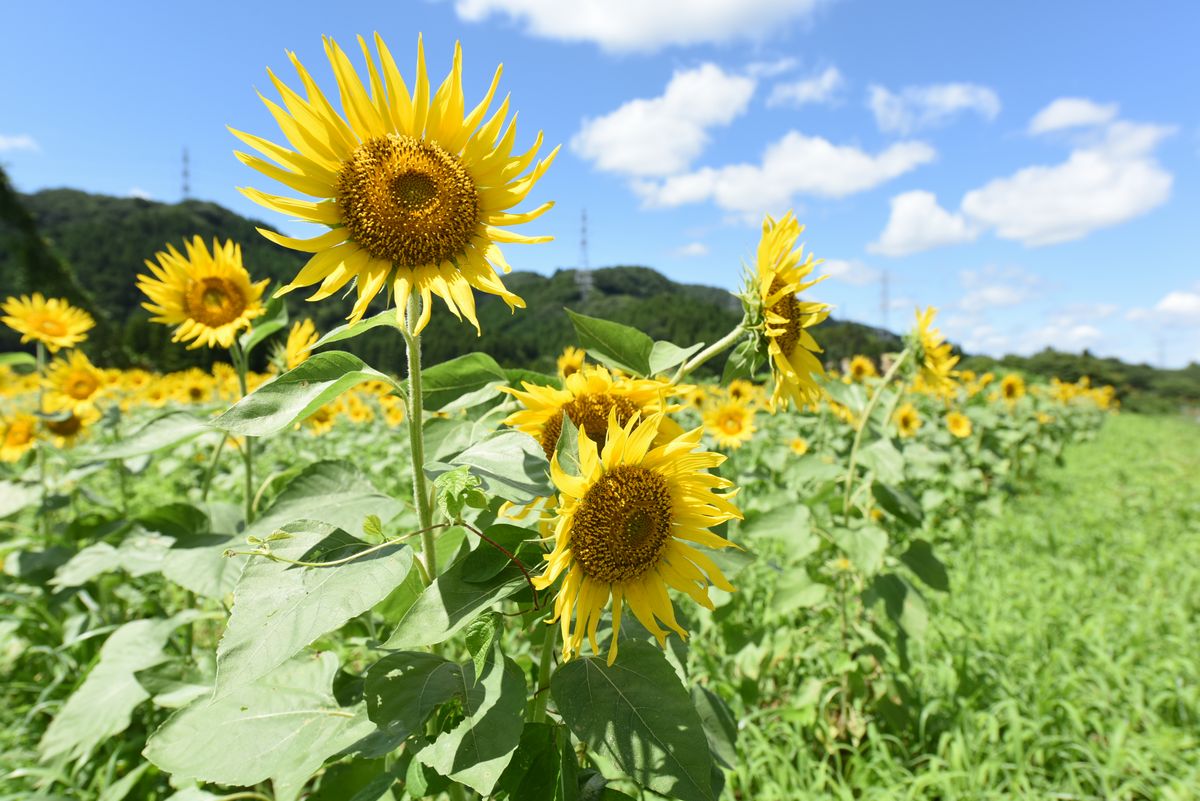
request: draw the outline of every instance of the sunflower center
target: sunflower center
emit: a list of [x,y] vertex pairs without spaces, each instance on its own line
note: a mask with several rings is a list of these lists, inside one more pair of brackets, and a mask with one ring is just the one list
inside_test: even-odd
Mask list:
[[204,394],[203,388],[198,386],[193,385],[187,389],[190,398],[194,400],[198,400],[202,398]]
[[354,241],[375,258],[408,268],[457,260],[466,250],[479,223],[478,189],[459,159],[435,143],[400,134],[389,134],[362,142],[343,165],[338,177],[337,198],[342,218]]
[[[770,312],[785,320],[779,333],[772,335],[784,356],[791,356],[799,342],[802,329],[799,303],[794,294],[789,293],[768,308]],[[776,276],[768,290],[768,294],[773,294],[780,290],[785,284]],[[780,324],[776,323],[773,327],[778,331]]]
[[38,330],[42,333],[51,336],[64,336],[67,332],[67,328],[62,322],[56,319],[47,317],[41,319],[37,324]]
[[97,380],[90,374],[81,372],[72,374],[68,379],[65,385],[66,394],[77,400],[84,400],[90,397],[97,389],[99,385]]
[[637,578],[658,563],[670,539],[672,505],[669,487],[664,476],[639,466],[621,465],[606,473],[586,492],[575,513],[570,536],[571,551],[589,578],[611,582]]
[[208,276],[191,281],[184,299],[185,311],[190,318],[212,328],[223,326],[240,318],[246,307],[246,300],[241,291],[233,282],[218,276]]
[[553,456],[561,433],[564,412],[578,428],[586,432],[589,439],[596,443],[598,450],[603,450],[606,440],[610,410],[616,409],[617,424],[624,425],[638,412],[638,407],[626,397],[606,393],[584,394],[575,397],[543,425],[540,442],[548,460]]
[[82,422],[81,418],[74,414],[62,420],[54,421],[47,420],[44,423],[47,429],[58,436],[67,437],[73,436],[79,432],[82,427]]
[[726,416],[721,423],[721,427],[724,432],[728,434],[737,434],[743,429],[740,421],[737,417],[731,416]]
[[26,444],[32,440],[34,432],[32,427],[26,421],[17,421],[9,426],[8,430],[5,433],[5,445],[18,447]]

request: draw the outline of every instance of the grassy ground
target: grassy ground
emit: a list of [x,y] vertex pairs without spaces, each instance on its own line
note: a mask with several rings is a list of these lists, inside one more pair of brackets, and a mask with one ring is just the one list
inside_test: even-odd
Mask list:
[[972,799],[1200,799],[1200,425],[1177,418],[1152,418],[1126,414],[1110,420],[1095,441],[1068,449],[1065,468],[1048,469],[1035,489],[1011,499],[1003,518],[983,523],[949,560],[953,586],[930,610],[930,636],[913,650],[914,679],[924,705],[926,732],[918,747],[882,736],[864,745],[846,775],[832,776],[820,765],[763,759],[771,737],[742,736],[746,764],[770,765],[775,780],[754,801],[806,797]]

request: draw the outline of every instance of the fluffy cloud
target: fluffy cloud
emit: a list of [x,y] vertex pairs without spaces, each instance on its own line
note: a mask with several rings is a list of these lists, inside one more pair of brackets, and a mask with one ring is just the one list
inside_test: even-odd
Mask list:
[[702,257],[709,254],[709,248],[705,243],[696,241],[689,243],[679,248],[675,251],[675,255],[681,257]]
[[1153,153],[1162,140],[1175,131],[1170,127],[1117,120],[1104,126],[1070,153],[1066,161],[1056,165],[1027,167],[966,193],[956,214],[939,207],[930,192],[910,192],[893,198],[890,218],[879,240],[868,248],[894,257],[971,239],[981,230],[991,230],[1001,238],[1018,241],[1029,247],[1057,244],[1081,238],[1096,230],[1126,222],[1167,202],[1174,178],[1156,160]]
[[655,0],[572,0],[455,0],[455,10],[461,19],[477,22],[498,14],[522,25],[526,32],[537,36],[569,41],[589,41],[613,51],[651,51],[665,46],[723,42],[765,37],[791,22],[807,20],[825,0]]
[[127,196],[145,200],[149,200],[153,199],[152,194],[140,187],[135,186],[128,189]]
[[981,270],[965,270],[960,273],[960,278],[967,291],[957,304],[961,309],[972,314],[1002,308],[1017,306],[1031,299],[1034,295],[1034,291],[1041,282],[1037,276],[1015,267],[1002,268],[988,267]]
[[1164,296],[1154,307],[1153,312],[1148,316],[1152,319],[1158,319],[1168,323],[1191,325],[1200,323],[1200,285],[1195,291],[1173,291]]
[[894,196],[891,200],[891,212],[887,225],[877,241],[867,246],[868,251],[890,256],[902,256],[937,247],[972,241],[979,232],[960,215],[948,212],[939,205],[934,193],[917,190]]
[[1100,142],[1074,150],[1065,162],[1057,165],[1027,167],[1008,177],[997,179],[963,196],[962,211],[972,219],[991,228],[1002,238],[1020,241],[1030,247],[1076,240],[1098,229],[1115,225],[1146,213],[1168,200],[1173,179],[1153,158],[1153,149],[1173,130],[1162,126],[1114,122]]
[[762,212],[786,208],[795,196],[802,194],[836,198],[867,190],[933,160],[936,154],[932,147],[919,141],[899,142],[874,155],[849,145],[837,145],[825,139],[791,131],[767,148],[760,164],[741,163],[717,168],[703,168],[694,172],[671,176],[661,181],[642,181],[635,184],[635,189],[649,206],[674,206],[711,200],[723,209],[749,217]]
[[820,267],[824,274],[833,280],[843,282],[855,286],[864,286],[876,282],[880,277],[880,271],[869,266],[860,261],[850,260],[826,259]]
[[845,83],[845,79],[837,68],[831,66],[819,74],[789,83],[781,83],[774,86],[767,100],[767,106],[779,106],[784,105],[799,106],[810,103],[829,103]]
[[40,150],[39,145],[33,137],[27,134],[8,135],[0,134],[0,153],[6,152],[25,151],[36,152]]
[[1029,133],[1039,134],[1071,128],[1099,126],[1111,122],[1116,118],[1118,110],[1117,104],[1102,105],[1084,98],[1058,98],[1034,115],[1029,125]]
[[868,93],[868,105],[875,117],[878,127],[883,131],[905,134],[918,129],[944,124],[959,113],[971,111],[990,121],[1000,112],[1000,100],[994,91],[981,85],[965,83],[951,83],[935,85],[906,87],[897,94],[879,85],[871,86]]
[[663,176],[685,170],[709,142],[708,128],[727,124],[744,113],[756,87],[753,78],[731,74],[710,63],[694,69],[675,72],[661,97],[632,100],[603,116],[585,121],[571,143],[572,149],[600,169],[635,176]]

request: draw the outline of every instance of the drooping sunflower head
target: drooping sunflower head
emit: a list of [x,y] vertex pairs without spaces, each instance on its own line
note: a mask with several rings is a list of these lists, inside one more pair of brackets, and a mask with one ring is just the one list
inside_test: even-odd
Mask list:
[[337,111],[295,55],[288,53],[303,85],[304,97],[268,72],[283,101],[283,107],[263,97],[289,145],[283,146],[234,130],[240,140],[267,158],[237,152],[240,161],[312,200],[283,197],[248,188],[240,190],[256,203],[302,220],[328,226],[331,230],[308,241],[259,230],[277,244],[314,255],[295,277],[276,294],[320,284],[309,300],[323,300],[353,281],[358,296],[348,319],[360,320],[373,298],[386,288],[394,297],[399,321],[406,322],[409,296],[420,298],[418,319],[410,323],[418,333],[430,319],[432,294],[440,297],[454,314],[479,328],[472,289],[498,296],[514,309],[525,303],[506,289],[495,270],[511,270],[497,243],[538,243],[551,238],[522,236],[504,228],[534,220],[552,206],[550,202],[522,214],[508,211],[522,202],[552,162],[558,149],[534,163],[543,140],[540,132],[528,152],[514,154],[515,118],[507,123],[508,99],[488,116],[500,76],[499,67],[480,104],[467,111],[463,89],[461,47],[457,46],[449,75],[432,92],[420,37],[411,92],[383,40],[376,34],[374,55],[362,37],[358,40],[368,71],[365,81],[333,39],[323,40],[342,104]]
[[241,247],[229,239],[223,246],[214,239],[211,254],[201,236],[196,236],[189,242],[185,240],[185,255],[168,243],[167,251],[156,253],[157,262],[145,261],[152,276],[138,275],[138,287],[150,300],[141,305],[153,314],[152,321],[175,326],[172,342],[190,342],[189,350],[203,346],[231,348],[238,333],[250,327],[251,321],[266,312],[261,300],[268,279],[253,284],[242,262]]
[[[504,422],[538,439],[548,460],[555,453],[565,414],[579,430],[586,433],[600,447],[604,446],[612,415],[622,426],[640,414],[644,417],[659,411],[675,411],[680,407],[667,401],[679,390],[665,381],[615,376],[603,366],[587,366],[564,379],[562,390],[523,382],[524,391],[510,388],[501,388],[522,403],[524,408],[510,415]],[[681,430],[672,420],[663,417],[665,433],[676,434]]]
[[684,592],[699,604],[711,609],[708,586],[734,591],[718,567],[702,549],[728,548],[733,544],[708,529],[741,515],[727,495],[713,491],[730,487],[732,483],[709,472],[725,459],[720,454],[699,450],[701,430],[682,433],[656,446],[662,422],[654,415],[620,425],[612,415],[602,451],[581,428],[579,441],[580,475],[567,474],[554,457],[550,472],[560,494],[552,523],[554,543],[544,574],[534,579],[535,588],[545,589],[564,577],[555,602],[554,620],[561,621],[564,659],[580,652],[585,635],[594,651],[599,653],[596,632],[605,607],[612,601],[612,635],[608,663],[615,661],[622,612],[626,604],[642,625],[664,645],[667,634],[659,622],[682,637],[688,636],[676,618],[667,587]]
[[945,420],[947,429],[954,437],[962,439],[970,436],[973,429],[972,423],[969,417],[962,413],[957,411],[952,411],[947,414]]
[[938,310],[932,306],[923,311],[916,309],[916,327],[910,337],[910,345],[914,350],[920,375],[930,391],[937,394],[954,390],[954,366],[959,362],[959,357],[953,355],[951,345],[947,343],[938,329],[931,326]]
[[560,377],[564,379],[582,369],[585,362],[586,353],[583,349],[572,346],[566,346],[563,352],[557,359],[557,370]]
[[798,407],[821,396],[821,389],[814,378],[825,373],[816,355],[822,350],[807,329],[827,319],[830,309],[825,303],[801,300],[796,296],[823,279],[805,280],[819,262],[811,253],[805,254],[797,242],[804,229],[790,210],[778,223],[770,215],[765,218],[756,257],[756,265],[746,297],[751,320],[756,323],[761,342],[765,342],[766,355],[771,366],[774,383],[770,407],[792,404]]
[[309,358],[311,347],[320,339],[312,319],[307,318],[302,321],[296,322],[290,330],[286,342],[283,346],[278,360],[285,371],[293,369]]
[[37,418],[33,415],[21,412],[17,412],[5,417],[0,417],[0,461],[9,462],[15,462],[34,446],[37,436]]
[[9,327],[21,334],[21,343],[36,341],[43,343],[52,353],[64,348],[72,348],[86,340],[86,332],[95,326],[93,318],[85,311],[70,305],[66,300],[55,298],[47,299],[40,293],[35,293],[31,296],[9,297],[0,307],[5,315],[0,319]]
[[874,377],[878,375],[875,365],[871,359],[866,356],[860,355],[856,355],[851,359],[847,374],[850,379],[857,382],[861,382],[870,377]]
[[73,350],[69,355],[55,359],[49,367],[45,384],[51,395],[50,401],[56,404],[77,405],[94,400],[108,382],[104,373],[93,365],[87,357],[80,350]]
[[911,403],[906,403],[898,408],[893,416],[901,437],[910,437],[914,436],[922,425],[922,420],[918,411]]
[[719,447],[736,449],[752,439],[755,430],[754,421],[755,410],[745,403],[729,400],[715,405],[706,410],[703,416],[705,431],[712,437]]
[[1007,403],[1012,404],[1021,399],[1026,393],[1026,386],[1023,378],[1018,374],[1013,373],[1005,376],[1000,383],[1000,395]]

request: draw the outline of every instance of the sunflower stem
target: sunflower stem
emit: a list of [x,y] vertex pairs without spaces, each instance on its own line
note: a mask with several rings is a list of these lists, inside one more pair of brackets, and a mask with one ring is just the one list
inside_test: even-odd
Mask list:
[[884,390],[895,376],[910,353],[910,349],[906,347],[892,364],[871,396],[858,424],[850,453],[845,484],[843,511],[844,519],[848,523],[857,456],[863,434]]
[[671,383],[676,385],[692,372],[712,358],[733,345],[746,331],[746,322],[744,318],[737,326],[721,339],[714,343],[691,359],[683,363],[673,377]]
[[212,480],[221,455],[229,437],[226,433],[214,448],[211,456],[203,479],[200,499],[202,502],[206,501],[210,490]]
[[[245,436],[245,447],[241,449],[244,467],[244,516],[247,526],[253,521],[253,500],[254,496],[253,479],[253,438]],[[240,393],[243,398],[248,395],[247,370],[248,368],[246,355],[236,337],[230,352],[238,377]]]
[[[41,512],[38,516],[42,535],[44,543],[48,546],[50,534],[50,513],[48,508],[49,496],[46,469],[45,442],[40,440],[35,442],[37,464],[42,492],[41,501]],[[45,391],[44,383],[46,370],[46,358],[45,345],[39,340],[36,346],[36,366],[38,378],[38,395],[37,402],[38,426],[43,426],[45,409],[44,401]]]
[[531,722],[538,723],[545,720],[553,655],[558,641],[558,625],[550,625],[543,640],[538,673],[538,682],[533,701],[530,718]]
[[419,311],[415,296],[409,295],[404,327],[400,330],[406,342],[408,370],[408,423],[413,476],[413,497],[422,534],[422,559],[424,567],[424,577],[429,584],[437,577],[437,563],[435,541],[432,526],[432,514],[424,471],[423,416],[423,399],[420,336],[415,330]]

